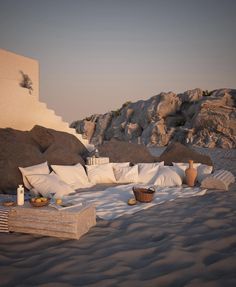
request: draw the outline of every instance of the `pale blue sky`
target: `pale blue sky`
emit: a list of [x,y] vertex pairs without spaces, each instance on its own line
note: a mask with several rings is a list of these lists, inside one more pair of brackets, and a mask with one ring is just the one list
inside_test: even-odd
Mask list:
[[4,49],[37,59],[40,63],[40,98],[66,120],[70,121],[84,118],[93,113],[104,113],[118,108],[127,100],[135,101],[148,98],[163,91],[179,92],[198,87],[209,90],[219,88],[236,88],[236,19],[235,15],[236,7],[236,0],[54,0],[0,0],[0,47]]

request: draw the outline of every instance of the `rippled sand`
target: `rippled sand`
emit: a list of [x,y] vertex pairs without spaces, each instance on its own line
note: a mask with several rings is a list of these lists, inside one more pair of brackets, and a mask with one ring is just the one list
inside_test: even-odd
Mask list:
[[[236,185],[231,185],[230,192],[212,191],[205,196],[185,199],[181,198],[137,213],[131,216],[124,216],[112,222],[101,221],[78,241],[74,240],[62,240],[54,238],[14,233],[8,234],[0,233],[0,286],[92,286],[96,287],[117,286],[151,286],[189,286],[208,286],[236,286]],[[217,166],[231,170],[236,176],[235,151],[210,150],[204,149],[213,159]]]

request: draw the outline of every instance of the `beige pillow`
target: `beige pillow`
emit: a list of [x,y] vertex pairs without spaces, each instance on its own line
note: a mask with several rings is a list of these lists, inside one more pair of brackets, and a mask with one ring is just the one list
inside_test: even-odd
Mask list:
[[158,170],[160,166],[164,166],[164,161],[160,162],[152,163],[141,163],[137,164],[138,166],[138,173],[139,171],[138,178],[138,182],[148,184],[152,184],[154,181],[154,179],[157,174]]
[[89,183],[88,177],[83,166],[79,163],[77,164],[72,166],[56,165],[51,165],[51,166],[53,170],[60,178],[62,180],[72,187],[74,189],[76,189],[91,186],[91,183]]
[[213,166],[209,166],[204,164],[201,164],[197,169],[197,181],[200,183],[208,176],[212,173],[213,169]]
[[126,162],[116,163],[113,162],[111,163],[113,167],[114,168],[129,167],[130,166],[130,162]]
[[[172,163],[176,171],[179,175],[184,183],[185,181],[186,183],[186,179],[185,170],[189,167],[189,163],[176,163],[174,162]],[[193,163],[193,167],[196,169],[202,164],[200,163]]]
[[47,197],[52,196],[50,195],[55,194],[54,197],[57,198],[61,198],[65,195],[67,195],[74,192],[74,190],[57,176],[54,172],[50,174],[40,174],[28,175],[27,178],[30,184],[33,188],[35,192],[39,193],[44,196]]
[[26,176],[34,174],[49,174],[50,172],[47,162],[44,162],[44,163],[36,165],[23,168],[24,167],[19,167],[20,172],[21,171],[23,179],[23,182],[25,186],[27,189],[31,189],[32,187],[26,177]]
[[[201,183],[203,179],[207,176],[212,173],[213,169],[213,166],[209,166],[204,164],[198,163],[193,163],[193,167],[197,170],[197,180],[200,184]],[[189,163],[174,163],[173,161],[173,166],[175,167],[176,171],[181,177],[183,181],[184,183],[186,179],[185,170],[189,167]]]
[[95,165],[86,165],[87,174],[90,182],[95,184],[102,183],[115,183],[116,181],[113,170],[113,166],[112,163],[107,163],[109,164]]
[[176,172],[174,167],[165,166],[161,166],[158,171],[157,174],[156,178],[154,181],[154,185],[160,186],[162,187],[166,187],[181,186],[182,184],[182,180],[178,173]]
[[218,170],[204,178],[201,183],[201,187],[204,188],[212,189],[223,190],[227,191],[229,188],[230,184],[231,184],[235,182],[235,178],[234,176],[231,172],[224,170]]
[[117,183],[133,183],[138,182],[138,166],[136,165],[132,167],[127,166],[121,167],[113,167],[114,173]]

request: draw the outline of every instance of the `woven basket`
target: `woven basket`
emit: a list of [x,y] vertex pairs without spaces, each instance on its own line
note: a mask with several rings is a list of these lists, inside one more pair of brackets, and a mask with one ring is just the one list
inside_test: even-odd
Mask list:
[[153,199],[153,198],[155,191],[153,188],[136,187],[134,185],[133,190],[133,192],[136,200],[140,202],[147,203],[152,201]]

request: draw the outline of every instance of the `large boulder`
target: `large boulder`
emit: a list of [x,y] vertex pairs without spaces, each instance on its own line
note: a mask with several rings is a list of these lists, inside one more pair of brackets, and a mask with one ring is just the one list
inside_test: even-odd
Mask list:
[[4,191],[12,189],[16,189],[17,185],[22,183],[22,177],[18,167],[24,167],[38,164],[44,162],[45,158],[40,150],[39,146],[30,136],[29,132],[19,131],[11,129],[0,129],[0,191]]
[[134,141],[138,139],[141,135],[142,133],[142,129],[139,125],[138,123],[129,123],[127,124],[126,124],[124,128],[125,128],[125,133],[127,141]]
[[178,94],[178,95],[183,102],[196,102],[202,99],[203,97],[203,91],[201,89],[197,88],[196,89],[185,91],[184,93],[180,94]]
[[93,115],[81,121],[74,122],[71,126],[93,143],[94,145],[98,145],[113,138],[120,140],[134,143],[141,142],[146,145],[164,146],[168,145],[171,141],[180,141],[185,144],[190,142],[199,146],[205,147],[236,148],[236,142],[235,129],[236,121],[236,107],[236,90],[230,89],[219,89],[208,92],[200,89],[193,89],[176,95],[172,92],[158,94],[146,100],[140,100],[136,102],[127,102],[118,110],[101,115]]
[[121,141],[116,140],[112,139],[114,140],[109,141],[98,147],[99,153],[100,156],[109,157],[111,163],[112,162],[126,162],[139,163],[150,162],[154,162],[156,161],[156,157],[152,156],[147,148],[143,145]]
[[170,92],[168,93],[161,93],[160,96],[160,101],[157,106],[157,113],[159,117],[164,118],[170,115],[172,115],[176,113],[179,110],[182,103],[181,99],[174,93]]
[[229,106],[222,105],[221,103],[218,103],[218,100],[214,101],[207,101],[202,104],[199,112],[193,117],[192,122],[192,126],[195,130],[194,140],[194,144],[205,147],[213,147],[232,148],[236,148],[236,108]]
[[51,164],[58,165],[73,165],[79,163],[83,165],[85,165],[85,157],[81,157],[83,156],[76,152],[73,152],[70,148],[59,143],[54,143],[43,153],[44,157],[47,161],[49,165],[53,165]]
[[84,157],[88,156],[88,151],[84,145],[73,135],[68,133],[55,130],[36,125],[33,129],[29,132],[31,136],[41,147],[41,148],[46,146],[47,144],[47,148],[43,151],[46,151],[52,144],[56,144],[67,149],[71,152],[79,154]]
[[200,163],[208,165],[213,165],[211,158],[209,156],[203,155],[195,151],[189,147],[182,144],[178,142],[174,142],[170,144],[169,144],[163,153],[159,156],[158,161],[164,161],[165,165],[172,165],[172,162],[182,162],[186,163],[190,160],[192,160],[197,163]]
[[46,128],[40,126],[36,126],[30,131],[20,131],[8,128],[6,129],[0,129],[0,191],[5,192],[9,190],[16,190],[18,184],[22,184],[22,177],[18,167],[25,167],[39,164],[46,161],[50,164],[71,165],[78,163],[85,164],[84,160],[89,153],[83,144],[74,136],[70,134]]

